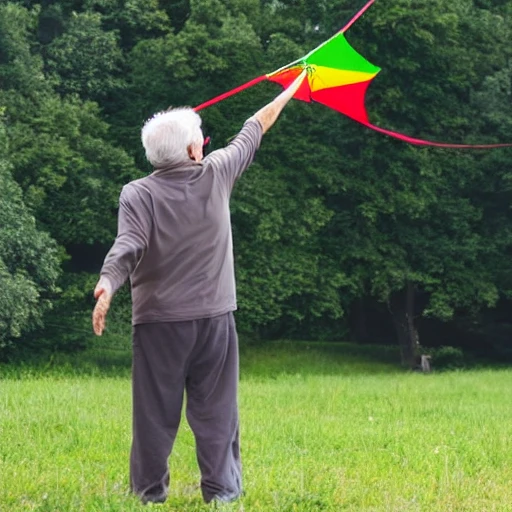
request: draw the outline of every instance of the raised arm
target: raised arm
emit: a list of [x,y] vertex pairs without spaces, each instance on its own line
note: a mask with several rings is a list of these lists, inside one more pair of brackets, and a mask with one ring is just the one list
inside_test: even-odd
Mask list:
[[250,118],[259,121],[263,129],[263,133],[266,133],[273,125],[286,105],[297,91],[298,90],[307,74],[307,70],[304,70],[293,83],[271,102],[261,109]]
[[220,176],[224,176],[230,191],[235,182],[253,161],[256,152],[260,145],[262,136],[274,124],[284,107],[293,96],[300,86],[307,74],[305,70],[292,84],[272,101],[247,120],[238,135],[231,141],[229,145],[210,154],[205,159],[212,163]]

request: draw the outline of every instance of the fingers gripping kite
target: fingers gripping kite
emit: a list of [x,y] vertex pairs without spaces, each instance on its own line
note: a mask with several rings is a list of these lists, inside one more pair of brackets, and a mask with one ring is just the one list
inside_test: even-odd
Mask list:
[[476,145],[441,143],[415,138],[400,133],[379,127],[371,123],[366,110],[365,101],[366,92],[371,82],[379,72],[380,68],[372,64],[359,54],[347,41],[344,34],[364,13],[376,0],[370,0],[340,31],[303,57],[271,73],[263,75],[195,107],[197,111],[212,105],[265,80],[277,83],[286,88],[306,69],[307,76],[293,97],[306,102],[317,102],[337,111],[373,130],[415,145],[449,148],[478,148],[483,149],[505,147],[512,147],[512,143]]

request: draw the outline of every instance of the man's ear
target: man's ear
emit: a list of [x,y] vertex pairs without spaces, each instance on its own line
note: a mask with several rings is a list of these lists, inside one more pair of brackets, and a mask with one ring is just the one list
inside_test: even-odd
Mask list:
[[191,160],[200,163],[203,157],[203,155],[202,146],[198,144],[189,144],[191,145],[187,146],[187,151],[188,155]]

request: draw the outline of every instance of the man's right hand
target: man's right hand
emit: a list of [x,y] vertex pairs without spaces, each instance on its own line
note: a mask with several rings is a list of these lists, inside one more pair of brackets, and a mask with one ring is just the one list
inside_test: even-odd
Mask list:
[[100,278],[94,290],[94,296],[97,301],[92,317],[93,328],[96,335],[101,336],[105,328],[106,316],[109,309],[112,297],[112,288],[109,281],[105,278]]
[[288,88],[283,91],[271,102],[257,112],[252,118],[257,120],[260,122],[264,134],[272,127],[283,109],[300,87],[307,76],[307,71],[305,68],[301,73]]

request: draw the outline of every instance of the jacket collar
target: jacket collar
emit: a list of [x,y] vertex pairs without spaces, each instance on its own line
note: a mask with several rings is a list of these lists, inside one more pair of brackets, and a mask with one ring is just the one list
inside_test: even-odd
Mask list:
[[154,168],[152,176],[160,176],[165,174],[174,173],[189,172],[197,169],[202,167],[202,162],[198,162],[191,160],[181,162],[166,166]]

